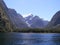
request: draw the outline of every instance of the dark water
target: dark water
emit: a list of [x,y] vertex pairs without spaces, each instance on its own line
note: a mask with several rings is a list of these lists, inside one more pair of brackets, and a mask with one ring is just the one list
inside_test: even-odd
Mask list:
[[60,45],[60,34],[58,33],[0,33],[0,45]]

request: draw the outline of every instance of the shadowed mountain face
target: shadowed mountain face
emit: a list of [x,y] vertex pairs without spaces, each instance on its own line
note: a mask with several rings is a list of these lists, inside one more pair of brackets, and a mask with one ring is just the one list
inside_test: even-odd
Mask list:
[[24,18],[13,9],[9,9],[9,16],[12,23],[14,27],[19,28],[29,28],[27,27],[36,28],[41,28],[45,26],[46,24],[47,26],[48,21],[45,21],[41,19],[37,16],[33,16],[32,14],[25,18]]
[[9,16],[11,21],[16,28],[21,28],[19,29],[23,28],[27,28],[28,27],[24,20],[24,18],[13,9],[9,9]]
[[32,14],[27,17],[25,17],[26,24],[27,22],[28,24],[31,28],[40,28],[45,27],[48,23],[48,21],[45,21],[40,18],[37,16],[33,16],[33,14]]
[[[9,22],[10,23],[10,25],[13,25],[11,27],[15,29],[15,28],[19,28],[20,30],[21,28],[28,28],[28,27],[32,27],[32,28],[40,28],[40,27],[44,27],[45,25],[47,25],[48,21],[45,21],[40,18],[38,16],[33,16],[33,14],[29,15],[28,17],[24,18],[22,17],[22,15],[19,14],[14,9],[11,9],[6,6],[5,3],[2,0],[0,0],[0,7],[1,7],[1,3],[3,6],[2,9],[5,10],[2,12],[7,13],[5,15],[7,17],[8,20],[7,22]],[[5,11],[5,12],[4,11]],[[0,15],[1,16],[1,15]],[[8,27],[8,26],[7,27]],[[9,27],[10,27],[10,26]]]
[[52,27],[55,26],[60,25],[60,11],[58,11],[53,17],[50,22],[49,21],[48,27]]
[[[24,18],[13,9],[9,9],[5,4],[3,0],[0,0],[0,6],[1,8],[0,8],[0,13],[1,13],[0,16],[2,16],[2,18],[6,18],[8,21],[4,20],[6,23],[5,25],[7,24],[8,26],[6,26],[10,28],[10,26],[8,25],[8,23],[10,23],[10,25],[13,25],[11,27],[15,29],[15,28],[20,28],[21,29],[21,28],[27,28],[28,27],[27,24],[25,23]],[[2,15],[1,15],[2,14]]]
[[44,27],[44,23],[43,23],[42,19],[41,19],[37,16],[36,16],[32,18],[31,22],[32,22],[31,26],[34,28],[37,28]]

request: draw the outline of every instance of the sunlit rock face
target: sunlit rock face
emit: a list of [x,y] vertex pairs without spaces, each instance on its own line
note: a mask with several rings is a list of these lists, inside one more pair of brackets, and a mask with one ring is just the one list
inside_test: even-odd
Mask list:
[[12,27],[10,22],[9,19],[8,14],[7,13],[8,9],[3,0],[0,0],[0,31],[12,31]]
[[53,27],[59,25],[60,25],[60,11],[56,12],[56,13],[51,20],[48,25],[48,27]]
[[10,9],[9,7],[9,16],[12,23],[13,23],[14,27],[19,29],[20,27],[20,29],[23,28],[28,28],[27,24],[25,22],[24,18],[13,9]]

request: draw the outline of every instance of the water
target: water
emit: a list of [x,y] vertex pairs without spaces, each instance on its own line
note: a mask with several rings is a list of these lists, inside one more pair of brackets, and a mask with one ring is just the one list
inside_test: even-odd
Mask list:
[[60,45],[60,34],[58,33],[0,33],[0,45]]

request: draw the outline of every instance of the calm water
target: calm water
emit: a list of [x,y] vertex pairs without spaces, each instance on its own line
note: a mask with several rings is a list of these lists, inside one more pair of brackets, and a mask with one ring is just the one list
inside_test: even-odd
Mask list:
[[0,33],[0,45],[60,45],[60,34],[56,33]]

